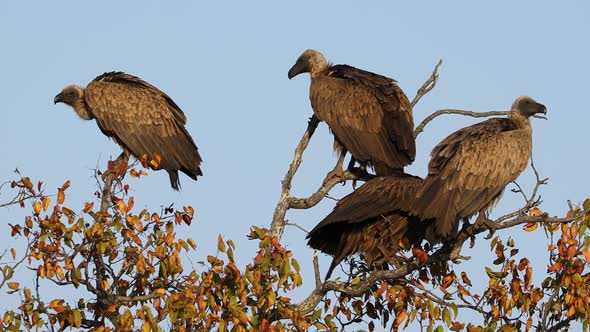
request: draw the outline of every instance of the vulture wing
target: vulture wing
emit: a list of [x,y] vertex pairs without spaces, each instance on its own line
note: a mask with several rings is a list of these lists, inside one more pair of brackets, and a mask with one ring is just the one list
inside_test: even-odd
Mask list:
[[196,180],[197,175],[202,175],[200,168],[201,159],[194,141],[184,127],[186,120],[185,115],[170,97],[155,87],[137,77],[118,72],[102,74],[92,81],[85,89],[85,100],[92,113],[95,117],[101,130],[137,158],[141,158],[145,154],[148,158],[155,159],[155,154],[159,155],[161,159],[158,169],[164,169],[168,171],[173,189],[179,189],[178,170]]
[[425,224],[417,220],[413,221],[412,228],[408,227],[409,219],[406,212],[410,209],[415,193],[420,189],[423,179],[405,174],[381,177],[369,181],[353,192],[339,201],[334,210],[311,231],[308,236],[308,245],[323,252],[334,256],[326,278],[328,278],[333,270],[345,257],[361,252],[369,263],[389,261],[401,249],[400,244],[403,242],[417,244],[424,238]]
[[310,96],[314,110],[320,119],[326,121],[335,136],[337,141],[342,145],[359,161],[365,161],[372,165],[382,164],[389,169],[399,169],[411,163],[415,157],[415,141],[413,135],[413,117],[409,101],[403,92],[393,79],[345,65],[337,65],[327,68],[327,74],[313,79]]
[[530,156],[532,146],[530,129],[515,129],[513,122],[509,119],[495,118],[459,130],[447,137],[433,149],[429,169],[429,175],[424,181],[424,187],[419,191],[412,213],[424,218],[436,218],[436,228],[439,235],[446,238],[452,233],[460,218],[469,217],[494,202],[500,195],[507,184],[515,180],[526,167]]

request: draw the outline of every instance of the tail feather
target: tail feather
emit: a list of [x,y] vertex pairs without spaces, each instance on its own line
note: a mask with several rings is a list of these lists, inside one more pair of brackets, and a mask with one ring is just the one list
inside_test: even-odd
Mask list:
[[178,175],[178,171],[173,171],[169,170],[166,172],[168,172],[170,180],[171,185],[174,190],[179,191],[181,187],[180,184]]
[[435,219],[435,231],[437,235],[444,239],[454,236],[453,232],[457,229],[459,221],[458,212],[458,204],[460,200],[461,192],[458,188],[451,190],[445,189],[443,180],[436,178],[427,178],[422,189],[421,189],[412,209],[412,214],[422,219]]

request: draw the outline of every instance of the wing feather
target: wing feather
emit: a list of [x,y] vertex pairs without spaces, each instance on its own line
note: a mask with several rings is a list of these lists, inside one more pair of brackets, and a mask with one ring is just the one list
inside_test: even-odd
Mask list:
[[329,67],[326,75],[320,76],[312,80],[310,97],[314,111],[320,119],[326,121],[337,139],[357,160],[371,163],[382,162],[391,168],[397,169],[409,164],[415,159],[415,141],[413,135],[413,117],[408,99],[393,79],[344,65]]
[[488,120],[460,130],[447,137],[433,149],[432,156],[429,166],[429,174],[424,181],[424,186],[419,192],[412,213],[423,218],[436,218],[437,230],[441,236],[446,237],[452,233],[461,218],[468,217],[489,206],[500,195],[507,184],[515,180],[526,167],[530,157],[532,145],[530,128],[524,129],[515,129],[511,119],[497,119]]
[[88,106],[95,117],[99,126],[104,133],[113,138],[122,146],[137,158],[141,158],[144,154],[153,159],[157,153],[162,158],[158,169],[165,169],[171,172],[182,171],[196,180],[196,175],[202,175],[200,168],[201,158],[195,143],[184,127],[187,118],[177,105],[165,94],[153,86],[133,76],[119,73],[107,73],[96,78],[85,88],[85,99]]

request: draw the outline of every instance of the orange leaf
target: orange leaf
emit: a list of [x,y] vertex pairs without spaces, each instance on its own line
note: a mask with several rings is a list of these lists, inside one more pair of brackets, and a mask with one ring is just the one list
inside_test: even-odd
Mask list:
[[388,283],[386,282],[382,282],[380,287],[377,291],[376,293],[378,297],[379,296],[385,292],[388,286]]
[[47,210],[49,206],[51,201],[49,197],[44,197],[42,198],[43,206],[43,210],[46,211],[47,211]]
[[400,326],[402,322],[406,319],[408,315],[406,310],[403,310],[397,314],[396,317],[395,324],[396,326]]
[[554,272],[558,271],[562,269],[562,264],[558,262],[548,268],[548,272]]
[[93,209],[94,203],[92,202],[88,202],[90,203],[86,203],[83,211],[85,213],[91,212]]
[[8,286],[10,289],[17,290],[19,287],[19,283],[17,282],[8,282]]
[[582,251],[582,253],[585,259],[589,264],[590,262],[590,251],[584,250],[586,251]]
[[67,181],[62,185],[61,189],[65,191],[65,190],[69,188],[71,184],[71,181],[67,180],[69,181]]
[[572,245],[568,247],[567,252],[568,257],[571,258],[575,256],[577,252],[577,248],[574,246]]
[[538,216],[542,215],[542,211],[539,208],[535,207],[529,211],[529,215],[532,217]]
[[16,250],[13,248],[10,249],[12,257],[14,260],[16,257]]
[[472,284],[466,273],[467,272],[461,272],[461,275],[463,283],[467,284],[468,286],[472,286]]
[[425,264],[428,260],[428,256],[425,251],[419,248],[412,248],[412,252],[413,254],[418,260],[420,264]]
[[195,215],[194,214],[194,209],[190,206],[185,206],[187,207],[183,207],[184,211],[191,216]]
[[65,199],[65,194],[63,189],[58,189],[58,204],[63,204]]

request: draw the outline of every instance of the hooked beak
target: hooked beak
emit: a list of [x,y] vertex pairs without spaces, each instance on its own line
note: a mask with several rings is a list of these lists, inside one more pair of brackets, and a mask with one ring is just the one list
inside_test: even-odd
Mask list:
[[[538,109],[533,116],[533,117],[547,120],[548,119],[544,116],[547,114],[547,109],[545,105],[539,103],[538,105]],[[540,115],[541,114],[543,115]]]
[[60,92],[59,94],[54,97],[54,104],[56,104],[60,102],[63,102],[63,92]]
[[296,76],[305,71],[305,66],[301,61],[297,61],[291,68],[288,73],[288,78],[291,79]]

